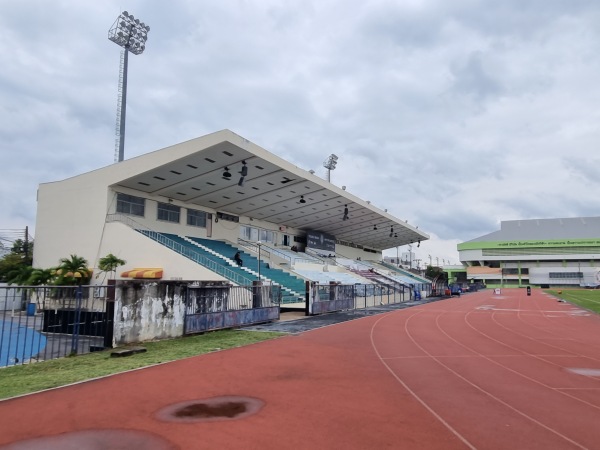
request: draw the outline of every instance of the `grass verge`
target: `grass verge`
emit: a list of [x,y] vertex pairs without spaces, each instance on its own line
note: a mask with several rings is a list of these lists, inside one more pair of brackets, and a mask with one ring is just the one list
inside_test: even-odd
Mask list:
[[553,289],[551,290],[546,290],[547,293],[597,313],[600,313],[600,290],[572,289]]
[[230,330],[223,330],[195,336],[152,342],[148,342],[141,344],[148,351],[125,357],[110,357],[111,350],[31,364],[7,367],[0,369],[0,399],[7,398],[117,373],[212,352],[246,345],[282,336],[285,333],[257,332]]

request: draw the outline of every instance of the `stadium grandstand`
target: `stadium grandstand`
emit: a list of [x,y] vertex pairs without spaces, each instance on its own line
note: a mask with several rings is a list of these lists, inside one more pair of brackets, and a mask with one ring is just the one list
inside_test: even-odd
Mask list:
[[[304,301],[305,281],[350,284],[385,284],[391,281],[421,288],[429,281],[382,260],[382,250],[430,239],[426,233],[325,180],[286,161],[228,130],[224,130],[146,154],[64,180],[39,185],[34,267],[47,268],[56,266],[59,258],[74,254],[85,258],[95,272],[102,257],[110,253],[126,261],[117,274],[118,279],[225,281],[234,285],[246,285],[258,280],[283,286],[286,302]],[[241,266],[233,259],[239,251]]]

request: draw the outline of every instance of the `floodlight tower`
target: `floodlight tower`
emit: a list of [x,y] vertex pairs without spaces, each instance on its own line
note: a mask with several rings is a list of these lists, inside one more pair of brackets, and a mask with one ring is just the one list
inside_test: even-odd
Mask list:
[[328,173],[327,181],[331,182],[330,181],[330,177],[331,171],[335,169],[336,167],[337,162],[338,158],[335,154],[331,154],[325,162],[324,160],[323,166],[328,170],[327,175]]
[[[150,27],[137,19],[126,11],[125,11],[118,16],[108,33],[108,38],[123,48],[121,52],[121,58],[119,84],[119,89],[120,95],[118,100],[117,117],[117,126],[116,131],[117,139],[115,145],[115,162],[124,160],[125,123],[126,111],[127,77],[128,63],[128,53],[130,52],[136,55],[143,53]],[[117,157],[117,148],[118,150],[118,160]]]

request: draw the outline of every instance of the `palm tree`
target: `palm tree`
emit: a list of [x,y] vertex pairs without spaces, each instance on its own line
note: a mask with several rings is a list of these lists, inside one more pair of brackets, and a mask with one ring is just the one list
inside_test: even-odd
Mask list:
[[104,257],[99,260],[98,267],[102,272],[107,273],[113,272],[113,277],[116,275],[116,271],[118,267],[126,264],[126,261],[119,258],[111,253],[109,253]]
[[55,269],[39,269],[33,269],[33,270],[29,279],[29,284],[33,286],[43,285],[47,285],[52,284],[55,277]]
[[[53,284],[55,277],[55,269],[43,269],[37,268],[32,271],[28,281],[28,284],[32,286],[47,286]],[[29,301],[35,303],[36,303],[38,310],[39,307],[44,305],[46,296],[50,291],[47,289],[44,288],[40,289],[32,289],[29,295]],[[40,299],[42,304],[40,306]]]
[[88,265],[88,261],[84,258],[73,254],[68,258],[60,258],[60,264],[53,273],[57,276],[55,284],[59,285],[78,285],[87,284],[91,278],[91,274]]
[[15,284],[21,286],[27,286],[31,277],[33,271],[33,267],[27,265],[23,266],[16,267],[8,271],[6,275],[6,282],[10,285]]

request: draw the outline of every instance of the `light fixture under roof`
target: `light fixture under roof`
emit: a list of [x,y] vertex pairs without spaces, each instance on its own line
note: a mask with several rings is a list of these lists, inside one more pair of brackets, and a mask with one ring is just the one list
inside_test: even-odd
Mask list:
[[394,232],[393,226],[391,226],[389,237],[392,237]]
[[344,221],[349,219],[348,214],[348,208],[346,203],[344,210],[343,218],[343,222]]
[[305,200],[303,195],[301,195],[299,202],[299,203],[303,203],[302,204],[306,203],[306,200]]
[[376,231],[377,229],[377,225],[374,225],[373,230]]
[[222,173],[223,178],[230,179],[232,175],[229,171],[229,169],[230,168],[226,167],[224,169],[223,175]]

